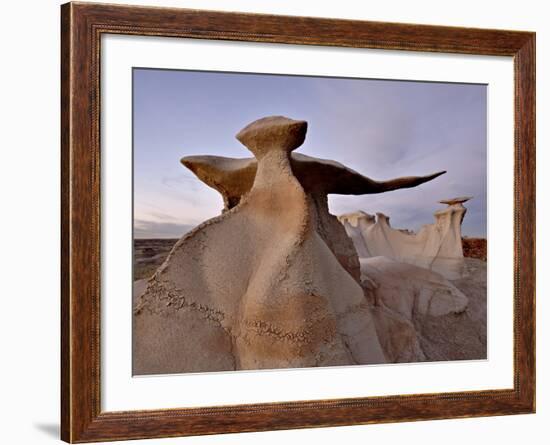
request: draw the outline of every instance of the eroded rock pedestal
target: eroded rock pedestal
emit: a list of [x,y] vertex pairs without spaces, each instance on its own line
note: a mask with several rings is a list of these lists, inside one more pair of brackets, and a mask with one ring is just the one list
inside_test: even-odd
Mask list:
[[201,224],[178,241],[163,264],[149,281],[134,305],[133,374],[156,374],[251,369],[368,364],[429,359],[416,325],[418,312],[425,317],[455,315],[465,310],[467,299],[458,289],[453,289],[429,276],[419,275],[417,270],[405,269],[396,261],[369,259],[364,265],[342,224],[328,212],[327,193],[358,194],[377,193],[419,185],[444,173],[377,182],[337,163],[291,153],[304,142],[308,123],[281,117],[259,119],[243,129],[236,137],[253,153],[254,159],[233,159],[205,156],[195,156],[181,159],[201,180],[221,193],[226,204],[222,214]]

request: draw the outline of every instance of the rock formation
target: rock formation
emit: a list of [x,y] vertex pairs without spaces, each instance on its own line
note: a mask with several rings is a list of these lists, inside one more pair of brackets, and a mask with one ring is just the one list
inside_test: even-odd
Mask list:
[[[415,187],[436,178],[445,173],[444,171],[426,176],[403,177],[385,181],[375,181],[335,161],[316,158],[297,153],[290,153],[290,163],[292,171],[307,195],[313,215],[311,219],[317,223],[317,231],[345,269],[358,281],[360,274],[359,264],[354,246],[338,221],[328,210],[328,194],[358,195],[380,193],[405,188]],[[215,156],[189,156],[181,159],[182,164],[194,172],[199,179],[220,193],[224,201],[224,212],[236,206],[251,189],[255,179],[258,164],[256,158],[244,158],[238,159]]]
[[342,215],[338,218],[345,228],[347,233],[352,240],[360,258],[382,256],[406,263],[412,264],[435,271],[450,279],[458,279],[463,275],[464,263],[462,246],[461,225],[467,209],[462,205],[472,197],[461,197],[448,200],[439,201],[443,204],[447,204],[447,208],[435,212],[435,223],[423,226],[418,233],[390,228],[389,217],[381,213],[377,213],[375,217],[364,212],[358,212]]
[[[370,301],[379,297],[360,285],[362,281],[357,254],[342,225],[328,212],[327,193],[359,194],[376,193],[419,185],[440,175],[404,178],[383,182],[374,181],[335,162],[290,153],[303,143],[308,123],[281,117],[269,117],[254,122],[243,129],[236,137],[254,154],[255,159],[233,159],[210,157],[190,157],[182,160],[197,176],[224,196],[225,209],[222,214],[201,224],[178,241],[165,261],[149,281],[145,290],[136,300],[134,308],[133,374],[144,374],[383,363],[405,357],[423,359],[418,339],[413,329],[410,341],[397,345],[387,338],[389,331],[407,323],[407,318],[386,299],[380,304]],[[459,311],[463,302],[460,295],[450,296],[442,295],[426,295],[419,299],[428,315]]]
[[373,257],[361,260],[363,281],[366,297],[372,305],[372,312],[380,342],[388,361],[394,363],[403,363],[429,361],[470,360],[487,358],[486,333],[486,262],[468,257],[465,265],[468,270],[462,279],[450,281],[435,272],[406,263],[402,263],[383,257]]
[[[376,194],[406,188],[412,188],[434,179],[447,172],[443,171],[425,176],[419,176],[403,177],[385,181],[376,181],[357,172],[335,161],[317,158],[293,152],[290,156],[290,163],[293,173],[308,194],[316,195],[320,194],[325,195],[332,194],[353,195]],[[188,156],[181,159],[182,164],[194,172],[201,181],[218,191],[224,197],[225,211],[238,204],[240,200],[252,187],[256,174],[258,162],[255,158],[243,158],[239,159],[216,156],[202,155],[200,156]]]
[[[375,322],[381,343],[389,362],[412,362],[441,359],[444,354],[445,360],[456,359],[456,351],[450,348],[443,354],[433,357],[433,352],[441,349],[440,344],[449,344],[449,338],[445,337],[448,329],[439,321],[448,319],[447,324],[462,324],[461,315],[469,306],[469,298],[451,282],[439,274],[424,268],[383,257],[373,257],[360,260],[363,285],[366,291],[366,295],[372,299]],[[437,337],[433,340],[421,335],[422,329],[428,320],[432,324],[436,323],[441,328],[437,332]],[[471,344],[460,344],[460,351],[471,349]],[[474,340],[474,346],[479,349],[478,342]]]
[[372,311],[382,347],[388,360],[392,362],[429,361],[486,359],[486,264],[482,261],[463,257],[461,238],[461,224],[466,210],[462,204],[472,198],[462,197],[439,201],[449,207],[435,213],[436,223],[424,226],[417,235],[412,231],[390,228],[388,217],[378,212],[376,217],[360,211],[338,217],[355,246],[361,264],[361,283],[366,295],[373,307]]

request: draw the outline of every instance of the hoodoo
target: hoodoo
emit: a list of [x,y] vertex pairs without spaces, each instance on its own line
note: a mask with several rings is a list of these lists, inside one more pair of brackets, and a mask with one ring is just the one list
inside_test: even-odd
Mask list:
[[435,271],[450,279],[458,279],[462,277],[464,269],[464,261],[462,244],[461,225],[466,213],[463,203],[471,199],[471,196],[438,201],[448,206],[444,209],[434,212],[435,222],[423,226],[418,233],[395,229],[390,226],[389,217],[381,213],[377,213],[375,217],[361,211],[349,214],[345,214],[338,217],[339,221],[344,225],[347,233],[352,240],[360,258],[383,256],[398,261],[412,264]]

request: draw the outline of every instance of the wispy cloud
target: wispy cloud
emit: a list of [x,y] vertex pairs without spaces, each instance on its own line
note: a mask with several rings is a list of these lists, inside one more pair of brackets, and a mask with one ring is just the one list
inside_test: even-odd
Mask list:
[[183,185],[197,189],[197,185],[202,184],[196,177],[182,173],[174,176],[165,176],[161,178],[161,183],[166,186],[171,187],[179,187]]

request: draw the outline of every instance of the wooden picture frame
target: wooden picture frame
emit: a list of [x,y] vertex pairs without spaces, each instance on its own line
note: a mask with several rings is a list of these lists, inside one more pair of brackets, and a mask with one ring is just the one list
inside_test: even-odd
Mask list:
[[[83,3],[68,3],[61,6],[61,203],[62,238],[61,251],[61,438],[69,443],[193,435],[452,418],[533,413],[535,409],[535,33],[525,32],[326,19]],[[100,401],[100,162],[100,38],[104,33],[202,39],[212,39],[293,44],[507,56],[513,56],[515,75],[514,308],[514,389],[340,399],[144,411],[102,412]]]

